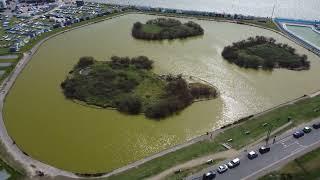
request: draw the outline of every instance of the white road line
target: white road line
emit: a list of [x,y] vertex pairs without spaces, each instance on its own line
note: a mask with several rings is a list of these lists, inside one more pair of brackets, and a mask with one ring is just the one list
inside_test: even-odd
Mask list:
[[289,144],[283,144],[285,143],[281,144],[285,147],[282,149],[285,149],[293,145],[303,146],[301,145],[300,145],[298,141],[294,141],[293,143]]
[[283,142],[292,138],[292,136],[287,136],[289,137],[286,137],[282,139],[279,141],[277,142],[280,143],[285,143]]
[[286,156],[275,162],[270,164],[269,165],[264,167],[264,168],[258,170],[243,178],[241,179],[243,180],[248,179],[253,176],[260,172],[265,170],[277,164],[286,159],[287,159],[292,156],[295,155],[294,152],[298,152],[297,153],[304,150],[308,147],[310,147],[320,142],[320,140],[317,141],[307,146],[301,148],[295,151],[287,156]]

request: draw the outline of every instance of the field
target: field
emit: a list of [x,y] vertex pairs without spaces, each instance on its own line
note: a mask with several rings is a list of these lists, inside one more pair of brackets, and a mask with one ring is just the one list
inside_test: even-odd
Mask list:
[[142,27],[142,31],[146,32],[147,33],[151,33],[156,34],[161,32],[162,28],[156,25],[152,24],[144,24]]
[[270,180],[291,179],[319,179],[320,177],[319,171],[320,169],[320,148],[317,149],[305,155],[294,160],[286,165],[278,171],[273,172],[260,178],[260,180]]

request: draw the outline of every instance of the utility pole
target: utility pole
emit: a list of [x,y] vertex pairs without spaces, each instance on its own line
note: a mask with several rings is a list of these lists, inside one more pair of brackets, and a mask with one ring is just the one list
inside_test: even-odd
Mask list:
[[271,19],[273,18],[276,4],[277,2],[277,0],[275,0],[275,1],[272,12]]
[[268,142],[270,138],[270,136],[272,129],[272,125],[270,125],[267,132],[266,143],[266,148],[268,146]]

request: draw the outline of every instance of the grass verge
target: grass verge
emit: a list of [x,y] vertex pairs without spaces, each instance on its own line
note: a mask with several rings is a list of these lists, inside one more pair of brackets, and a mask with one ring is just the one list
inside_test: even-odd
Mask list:
[[107,179],[114,180],[118,179],[125,180],[137,180],[146,178],[159,173],[171,167],[180,163],[185,162],[191,159],[195,158],[200,157],[206,154],[217,152],[224,150],[223,147],[214,142],[206,141],[202,141],[204,142],[199,142],[182,149],[176,151],[155,159],[144,164],[136,168],[131,169],[123,173],[113,176],[112,176]]
[[203,170],[206,168],[207,168],[224,160],[225,159],[215,159],[217,160],[212,160],[214,161],[210,164],[204,163],[206,164],[201,164],[201,165],[186,169],[182,169],[181,172],[172,174],[166,177],[165,179],[168,180],[181,180],[193,174]]
[[259,180],[269,180],[296,179],[306,179],[304,180],[319,179],[320,177],[320,172],[319,174],[320,166],[320,148],[306,154],[305,155],[294,160],[285,165],[285,166],[278,171],[273,172],[266,175],[260,178]]

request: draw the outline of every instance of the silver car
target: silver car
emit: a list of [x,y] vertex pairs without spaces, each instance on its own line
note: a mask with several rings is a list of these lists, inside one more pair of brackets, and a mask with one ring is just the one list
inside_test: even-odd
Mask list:
[[220,165],[217,170],[218,173],[221,174],[227,171],[228,170],[228,166],[225,164],[221,165]]

